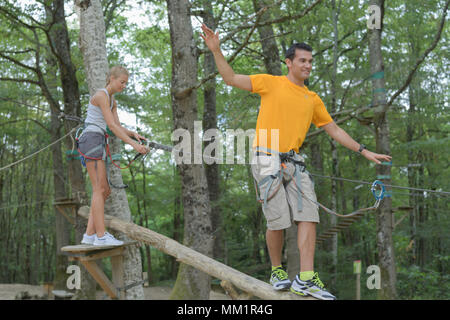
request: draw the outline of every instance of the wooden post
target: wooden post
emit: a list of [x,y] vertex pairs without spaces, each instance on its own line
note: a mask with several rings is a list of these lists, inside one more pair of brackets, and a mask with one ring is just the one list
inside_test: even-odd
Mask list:
[[[138,241],[129,241],[120,246],[104,246],[82,245],[67,246],[62,248],[61,251],[65,254],[69,256],[69,261],[80,261],[90,274],[111,299],[125,299],[124,280],[123,276],[124,272],[123,261],[124,247],[129,245],[136,244]],[[103,258],[107,258],[111,257],[112,271],[112,281],[105,275],[102,269],[98,266],[97,261]]]
[[361,299],[360,292],[360,282],[361,264],[361,260],[357,260],[355,261],[354,262],[354,272],[356,275],[356,300],[360,300]]
[[[123,263],[123,255],[117,255],[119,256],[115,256],[111,257],[112,270],[112,274],[113,284],[114,284],[116,288],[123,288],[124,286],[124,280],[123,276],[124,272]],[[125,299],[125,290],[121,289],[123,290],[119,290],[119,296],[118,296],[121,300]]]
[[[70,198],[62,198],[60,199],[55,199],[54,203],[53,204],[60,214],[61,213],[67,220],[67,221],[73,225],[75,225],[75,217],[77,208],[80,204],[74,200]],[[69,214],[66,212],[69,211]],[[70,210],[65,210],[68,209]]]

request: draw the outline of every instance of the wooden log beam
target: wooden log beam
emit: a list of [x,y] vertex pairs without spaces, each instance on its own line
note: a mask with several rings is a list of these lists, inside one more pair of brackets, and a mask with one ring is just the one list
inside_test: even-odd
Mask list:
[[[165,253],[174,257],[180,262],[187,264],[216,278],[230,282],[239,289],[252,295],[265,300],[317,300],[312,297],[302,297],[289,292],[283,292],[275,291],[270,284],[254,278],[195,251],[183,245],[172,239],[146,228],[137,225],[133,223],[124,221],[107,215],[105,215],[105,225],[109,228],[122,232],[132,239],[146,243]],[[89,216],[89,207],[83,206],[78,210],[78,215],[87,219]]]

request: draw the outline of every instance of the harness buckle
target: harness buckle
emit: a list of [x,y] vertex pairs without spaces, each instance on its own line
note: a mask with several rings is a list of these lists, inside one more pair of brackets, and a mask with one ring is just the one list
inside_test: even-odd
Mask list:
[[295,152],[294,150],[290,150],[289,152],[283,153],[279,153],[279,155],[281,163],[290,162],[291,162],[295,165],[300,167],[300,171],[303,172],[307,171],[306,170],[306,165],[303,161],[299,160],[297,160],[294,158]]

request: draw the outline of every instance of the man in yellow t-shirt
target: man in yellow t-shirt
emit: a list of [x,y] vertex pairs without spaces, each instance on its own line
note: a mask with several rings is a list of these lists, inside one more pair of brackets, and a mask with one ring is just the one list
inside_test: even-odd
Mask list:
[[[258,146],[273,149],[283,153],[293,150],[298,153],[312,122],[317,128],[332,122],[333,120],[327,111],[320,97],[305,86],[300,86],[294,83],[286,76],[275,76],[267,74],[249,75],[252,88],[251,93],[258,93],[261,97],[261,105],[257,121],[254,147]],[[271,131],[278,130],[278,141],[274,142],[280,146],[272,146],[272,136]],[[261,132],[267,133],[264,138],[259,137]]]
[[[391,156],[371,152],[351,138],[344,130],[337,126],[327,111],[320,97],[305,86],[304,81],[309,78],[312,66],[312,49],[308,44],[301,43],[293,44],[284,57],[289,73],[285,76],[274,76],[266,74],[248,75],[236,74],[229,65],[221,52],[219,36],[206,26],[202,25],[203,34],[201,36],[213,54],[218,70],[226,84],[261,95],[261,105],[258,117],[254,144],[256,161],[253,160],[252,171],[264,200],[263,211],[267,221],[266,241],[272,266],[270,282],[277,291],[287,289],[299,295],[311,295],[319,299],[334,300],[334,296],[326,290],[314,269],[314,256],[316,236],[316,226],[319,221],[318,208],[310,199],[316,200],[313,183],[304,169],[304,160],[298,153],[311,124],[321,128],[335,140],[349,149],[359,153],[369,160],[379,164],[383,161],[391,161]],[[300,274],[291,282],[281,265],[281,256],[283,244],[283,230],[291,226],[291,220],[298,225],[298,246],[300,253]]]

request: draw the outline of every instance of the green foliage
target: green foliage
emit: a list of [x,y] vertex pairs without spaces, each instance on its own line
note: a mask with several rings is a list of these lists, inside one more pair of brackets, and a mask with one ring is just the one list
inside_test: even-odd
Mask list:
[[[449,274],[437,272],[436,270],[427,268],[423,270],[415,265],[404,268],[399,268],[397,273],[398,279],[398,289],[402,299],[415,300],[448,300],[450,296],[448,292],[448,288],[450,284],[450,278]],[[449,257],[447,255],[446,260],[448,261]]]

